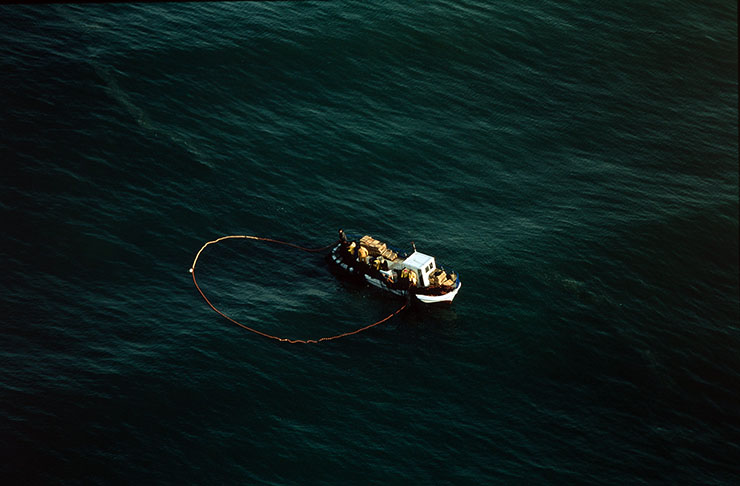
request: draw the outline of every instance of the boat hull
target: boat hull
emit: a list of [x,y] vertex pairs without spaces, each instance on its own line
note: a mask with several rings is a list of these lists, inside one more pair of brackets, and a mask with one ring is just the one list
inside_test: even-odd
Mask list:
[[368,265],[360,262],[344,251],[341,243],[332,248],[328,257],[329,263],[342,273],[356,278],[382,290],[395,295],[407,297],[413,296],[418,302],[426,304],[450,304],[453,300],[461,287],[461,283],[458,279],[454,288],[450,290],[437,288],[426,288],[410,287],[405,289],[388,283],[379,272]]

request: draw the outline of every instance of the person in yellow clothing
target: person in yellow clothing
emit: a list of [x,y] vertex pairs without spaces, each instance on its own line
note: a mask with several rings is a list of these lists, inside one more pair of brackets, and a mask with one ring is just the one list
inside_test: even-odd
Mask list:
[[368,250],[364,246],[360,246],[358,250],[358,259],[362,262],[366,262],[368,255]]
[[415,272],[411,271],[410,270],[408,274],[410,286],[416,286],[417,284],[417,276]]
[[380,256],[379,256],[377,257],[376,257],[373,263],[373,265],[376,270],[380,270],[380,269],[383,265],[385,261],[384,257]]
[[356,243],[354,241],[352,242],[351,242],[348,248],[349,253],[352,255],[354,255],[354,252],[356,247]]

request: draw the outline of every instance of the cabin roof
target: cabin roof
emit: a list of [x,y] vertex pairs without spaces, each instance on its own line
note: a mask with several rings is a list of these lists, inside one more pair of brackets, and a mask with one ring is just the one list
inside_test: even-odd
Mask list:
[[420,270],[426,266],[429,262],[434,260],[434,257],[421,253],[415,250],[411,255],[404,260],[403,264],[407,267],[417,270]]

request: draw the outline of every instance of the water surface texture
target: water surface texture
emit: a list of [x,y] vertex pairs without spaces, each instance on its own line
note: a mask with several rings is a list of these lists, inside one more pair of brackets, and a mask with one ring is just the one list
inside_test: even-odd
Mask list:
[[[729,1],[432,1],[271,2],[0,6],[0,194],[2,278],[0,353],[0,473],[8,484],[703,484],[740,483],[740,305],[738,295],[738,96],[737,3]],[[321,345],[285,345],[248,333],[215,314],[197,294],[188,271],[202,243],[226,234],[258,235],[318,248],[334,241],[340,228],[429,253],[460,274],[464,286],[451,308],[409,310],[370,331]],[[320,256],[247,240],[229,240],[204,252],[198,264],[198,281],[214,302],[244,324],[284,337],[307,339],[345,332],[378,320],[403,304],[397,298],[335,279]]]

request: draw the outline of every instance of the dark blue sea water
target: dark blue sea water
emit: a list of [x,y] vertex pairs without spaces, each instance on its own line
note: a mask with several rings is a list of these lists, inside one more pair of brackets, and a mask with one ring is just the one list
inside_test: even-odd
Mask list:
[[[738,294],[738,86],[737,3],[732,1],[502,2],[436,0],[429,2],[271,2],[0,6],[0,193],[2,277],[0,281],[0,475],[4,484],[740,484],[740,306]],[[286,345],[249,333],[215,314],[198,295],[188,271],[201,244],[225,234],[259,235],[317,248],[334,241],[339,227],[431,254],[460,274],[464,286],[452,306],[440,309],[413,308],[364,333],[317,345]],[[254,241],[230,240],[206,249],[198,263],[198,282],[214,302],[244,324],[288,338],[315,338],[353,330],[393,312],[403,301],[334,278],[321,256]]]

